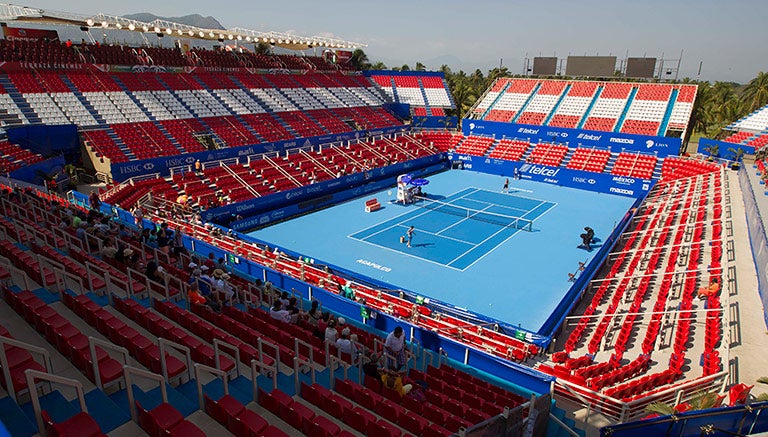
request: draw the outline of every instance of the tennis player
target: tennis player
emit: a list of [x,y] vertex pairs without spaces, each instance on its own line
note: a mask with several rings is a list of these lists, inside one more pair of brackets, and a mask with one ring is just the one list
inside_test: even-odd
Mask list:
[[502,193],[508,193],[509,185],[509,180],[510,179],[506,178],[502,189]]
[[410,226],[410,227],[406,233],[407,237],[407,247],[410,248],[412,247],[411,244],[415,229],[414,226]]

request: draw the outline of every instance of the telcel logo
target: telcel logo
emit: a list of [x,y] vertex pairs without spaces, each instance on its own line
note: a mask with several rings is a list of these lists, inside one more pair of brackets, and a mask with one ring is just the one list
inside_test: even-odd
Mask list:
[[519,168],[521,172],[536,175],[540,175],[548,177],[554,177],[559,173],[560,169],[556,169],[540,166],[528,164],[525,164]]

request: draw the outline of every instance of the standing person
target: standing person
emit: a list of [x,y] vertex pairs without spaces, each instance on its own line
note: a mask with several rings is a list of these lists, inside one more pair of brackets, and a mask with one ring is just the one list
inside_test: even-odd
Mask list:
[[501,192],[504,193],[508,193],[509,189],[509,178],[506,178],[502,189]]
[[405,366],[406,359],[405,350],[405,340],[403,328],[401,326],[397,326],[387,337],[384,346],[385,352],[394,357],[396,362],[392,363],[392,358],[388,358],[388,367],[398,370]]
[[412,239],[414,234],[415,228],[414,226],[410,226],[406,233],[407,239],[407,247],[410,248],[412,247]]
[[520,178],[520,172],[518,168],[516,167],[513,174],[514,179],[519,180]]
[[195,173],[197,174],[201,174],[202,172],[202,165],[199,159],[195,161],[194,167],[195,165]]

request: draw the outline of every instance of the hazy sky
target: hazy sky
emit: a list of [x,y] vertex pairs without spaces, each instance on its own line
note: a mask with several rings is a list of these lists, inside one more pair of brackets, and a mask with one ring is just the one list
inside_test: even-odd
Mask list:
[[677,60],[683,50],[680,77],[696,77],[701,62],[701,79],[746,82],[760,71],[768,71],[768,0],[612,0],[555,0],[543,1],[521,0],[481,0],[469,1],[447,0],[390,0],[386,1],[350,0],[231,1],[171,0],[154,1],[34,0],[23,5],[86,14],[105,13],[119,15],[140,12],[149,12],[163,16],[178,16],[196,13],[215,16],[226,28],[240,27],[258,30],[288,32],[304,36],[323,35],[367,43],[366,52],[372,61],[382,60],[390,67],[420,61],[433,70],[446,63],[455,70],[473,71],[476,67],[486,71],[502,62],[513,73],[522,73],[525,56],[616,55],[621,59],[628,53],[630,57],[646,56]]

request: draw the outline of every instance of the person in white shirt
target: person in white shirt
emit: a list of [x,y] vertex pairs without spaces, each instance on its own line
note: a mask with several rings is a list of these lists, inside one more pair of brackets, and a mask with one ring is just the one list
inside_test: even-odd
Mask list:
[[387,337],[384,346],[385,352],[395,358],[395,363],[391,362],[391,358],[387,360],[388,367],[394,367],[394,370],[398,370],[405,366],[406,355],[405,354],[405,340],[403,328],[398,325]]
[[350,328],[344,328],[341,333],[341,337],[336,340],[336,346],[341,353],[347,354],[351,355],[353,362],[357,353],[357,348],[355,344],[351,341],[350,336]]
[[326,329],[324,338],[327,343],[335,344],[338,336],[338,332],[336,329],[336,321],[332,319],[328,321],[328,325]]
[[280,300],[276,300],[274,305],[270,311],[270,316],[275,319],[286,323],[290,323],[290,313],[286,310],[282,309],[282,303]]

